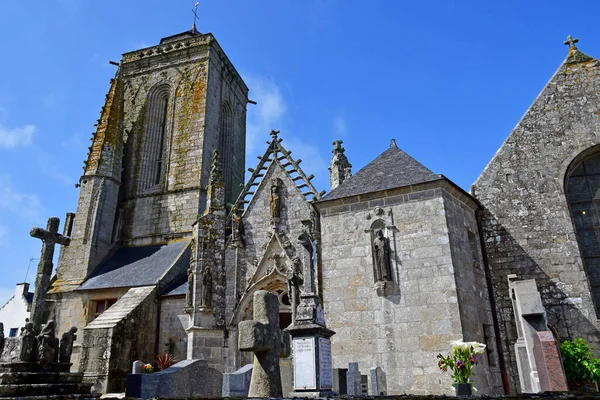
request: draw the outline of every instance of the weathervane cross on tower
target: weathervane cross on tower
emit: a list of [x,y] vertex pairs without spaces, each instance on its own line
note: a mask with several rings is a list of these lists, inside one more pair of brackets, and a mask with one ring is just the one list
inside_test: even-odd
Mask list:
[[196,22],[199,18],[197,14],[197,10],[200,2],[196,1],[194,6],[194,10],[193,8],[192,11],[194,15],[194,20],[192,30],[195,31],[196,31]]
[[580,40],[576,38],[574,40],[571,35],[568,35],[566,42],[565,40],[564,43],[565,45],[569,45],[570,47],[570,49],[576,48],[575,43],[576,43]]

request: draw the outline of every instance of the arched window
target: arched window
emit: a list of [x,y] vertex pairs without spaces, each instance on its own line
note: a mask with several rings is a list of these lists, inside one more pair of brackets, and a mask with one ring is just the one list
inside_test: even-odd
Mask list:
[[573,162],[566,177],[566,193],[568,204],[583,262],[592,293],[592,297],[598,314],[600,310],[600,152],[591,153],[587,152]]
[[167,113],[170,89],[165,83],[152,88],[148,96],[145,132],[143,139],[143,147],[139,180],[139,186],[140,190],[145,190],[157,187],[160,183],[163,175],[164,167],[164,150],[166,138],[167,124]]
[[226,202],[232,203],[236,200],[232,198],[233,190],[232,184],[233,178],[233,149],[234,145],[233,132],[233,117],[231,107],[227,101],[222,103],[220,111],[219,132],[219,144],[224,182],[225,182],[225,196]]

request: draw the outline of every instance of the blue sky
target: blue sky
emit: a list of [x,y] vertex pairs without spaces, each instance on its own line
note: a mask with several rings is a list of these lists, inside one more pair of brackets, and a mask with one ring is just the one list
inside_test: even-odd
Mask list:
[[[581,39],[579,49],[592,56],[600,57],[600,27],[597,22],[600,9],[599,1],[488,1],[312,0],[296,1],[200,0],[198,30],[213,33],[250,88],[250,98],[259,103],[248,107],[248,166],[254,166],[256,155],[263,153],[270,129],[280,129],[284,145],[303,161],[304,172],[317,176],[313,181],[319,190],[328,189],[328,167],[333,139],[342,139],[354,173],[388,147],[392,137],[400,147],[435,172],[444,174],[467,191],[565,57],[568,49],[563,43],[568,33]],[[116,68],[107,61],[119,61],[121,53],[157,44],[159,39],[191,28],[193,1],[56,0],[33,2],[7,0],[0,2],[0,34],[3,52],[0,60],[0,306],[12,295],[16,283],[24,280],[30,257],[39,257],[41,242],[28,236],[32,226],[45,226],[48,216],[64,218],[65,212],[75,212],[78,192],[74,185],[78,181],[104,97]],[[33,262],[27,280],[33,282],[37,261]]]

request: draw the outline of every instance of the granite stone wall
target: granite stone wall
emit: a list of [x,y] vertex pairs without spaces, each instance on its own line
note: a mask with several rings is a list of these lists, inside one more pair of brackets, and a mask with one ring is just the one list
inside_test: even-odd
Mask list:
[[[471,254],[451,251],[451,242],[466,242],[466,225],[476,231],[474,216],[469,216],[469,208],[453,197],[451,185],[444,180],[420,185],[326,202],[316,203],[321,213],[323,297],[327,324],[337,333],[332,338],[333,368],[346,368],[349,362],[358,362],[360,369],[365,371],[374,366],[380,366],[387,375],[388,393],[435,394],[452,394],[451,380],[448,374],[441,374],[437,366],[436,354],[449,352],[449,341],[461,338],[481,338],[482,314],[466,308],[461,310],[459,304],[460,296],[469,306],[479,302],[482,307],[489,309],[485,296],[473,291],[468,281],[457,286],[457,281],[468,275],[464,263]],[[393,282],[388,284],[385,292],[376,289],[373,278],[372,229],[382,226],[390,241]],[[478,388],[484,393],[498,391],[499,374],[485,367],[485,377]],[[479,278],[471,275],[471,285]],[[494,379],[488,379],[488,375],[495,375]]]
[[159,353],[168,352],[168,343],[171,342],[173,347],[172,355],[179,361],[186,359],[187,353],[187,342],[188,340],[186,330],[189,324],[189,315],[184,312],[185,302],[185,296],[172,296],[168,297],[161,297],[159,327]]
[[518,390],[518,380],[513,345],[517,337],[506,275],[516,274],[519,280],[536,279],[550,323],[561,338],[583,337],[596,348],[600,348],[599,326],[565,194],[565,182],[570,164],[585,151],[599,144],[600,120],[598,112],[600,101],[600,63],[573,49],[472,187],[472,193],[485,207],[480,216],[498,311],[504,355],[508,365],[512,391]]

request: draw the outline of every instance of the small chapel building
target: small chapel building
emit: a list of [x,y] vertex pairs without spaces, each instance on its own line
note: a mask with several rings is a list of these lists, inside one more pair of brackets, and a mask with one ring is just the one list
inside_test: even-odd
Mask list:
[[[109,89],[80,180],[80,193],[76,214],[64,228],[71,245],[61,247],[58,266],[48,294],[49,314],[56,320],[60,333],[75,325],[82,330],[74,349],[73,364],[101,392],[121,392],[133,360],[152,361],[157,353],[169,352],[179,359],[203,359],[221,372],[232,372],[249,362],[251,355],[237,351],[238,323],[252,317],[254,292],[262,289],[278,295],[281,329],[293,322],[298,296],[303,290],[307,260],[300,237],[308,231],[317,241],[313,275],[328,327],[337,333],[331,339],[333,368],[347,368],[349,362],[358,362],[362,371],[378,366],[387,374],[387,394],[452,394],[450,375],[439,372],[436,356],[449,350],[449,341],[460,339],[485,343],[488,347],[473,378],[482,395],[521,391],[513,346],[517,337],[507,277],[514,273],[521,279],[536,279],[552,330],[558,338],[582,337],[599,347],[600,273],[600,213],[597,209],[600,169],[600,61],[581,53],[572,41],[565,60],[468,193],[441,174],[436,174],[401,150],[393,139],[375,159],[354,174],[340,141],[334,142],[328,194],[312,185],[313,174],[328,171],[304,171],[277,131],[273,131],[263,155],[244,183],[248,88],[212,34],[194,29],[162,39],[157,45],[124,54]],[[282,377],[289,382],[289,361],[283,361]]]

